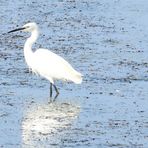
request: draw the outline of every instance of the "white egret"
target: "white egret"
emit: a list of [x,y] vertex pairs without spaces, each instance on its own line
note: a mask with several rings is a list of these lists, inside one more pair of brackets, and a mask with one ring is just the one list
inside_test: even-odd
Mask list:
[[82,81],[82,74],[78,72],[65,60],[63,58],[52,52],[47,49],[41,49],[43,48],[38,49],[34,52],[32,49],[32,47],[33,43],[37,40],[39,33],[37,24],[33,22],[34,23],[28,23],[23,26],[23,27],[9,31],[8,33],[19,31],[31,32],[31,36],[29,37],[25,43],[24,48],[24,55],[26,62],[29,67],[33,72],[38,74],[47,79],[50,81],[50,98],[52,98],[52,86],[53,86],[56,92],[54,99],[56,99],[59,94],[59,92],[55,84],[54,85],[54,80],[62,80],[71,81],[77,84],[80,84]]

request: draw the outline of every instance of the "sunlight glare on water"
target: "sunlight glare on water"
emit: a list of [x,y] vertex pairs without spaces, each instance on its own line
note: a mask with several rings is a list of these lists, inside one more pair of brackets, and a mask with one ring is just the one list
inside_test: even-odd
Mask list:
[[22,122],[22,133],[23,147],[32,146],[32,147],[39,146],[43,146],[45,141],[52,141],[54,140],[52,136],[68,128],[72,123],[78,116],[80,111],[80,107],[72,104],[64,103],[50,103],[52,104],[34,106],[32,107],[27,111],[23,121]]

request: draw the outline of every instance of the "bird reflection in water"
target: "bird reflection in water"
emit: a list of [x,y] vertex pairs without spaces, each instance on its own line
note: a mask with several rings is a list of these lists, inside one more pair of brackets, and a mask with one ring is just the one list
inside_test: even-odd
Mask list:
[[[60,134],[70,127],[71,127],[72,123],[78,116],[80,111],[80,107],[72,104],[64,103],[55,103],[57,102],[46,105],[36,106],[35,106],[30,109],[26,113],[22,122],[22,139],[23,147],[34,147],[38,146],[42,147],[46,146],[56,140],[58,135]],[[56,136],[56,139],[53,138],[55,138]]]

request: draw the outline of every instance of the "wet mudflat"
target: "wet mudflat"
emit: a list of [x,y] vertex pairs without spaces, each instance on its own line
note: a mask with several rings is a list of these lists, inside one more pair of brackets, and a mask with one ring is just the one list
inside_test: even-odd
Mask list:
[[[0,147],[9,148],[16,147],[31,148],[37,147],[64,148],[80,147],[105,148],[148,148],[148,49],[148,29],[147,24],[148,12],[148,0],[137,1],[133,0],[114,0],[110,1],[104,0],[59,0],[51,1],[47,0],[37,1],[24,1],[2,0],[0,3],[0,34],[0,91]],[[56,102],[51,104],[47,104],[49,95],[49,82],[29,72],[23,56],[23,47],[25,40],[30,35],[22,32],[2,35],[10,30],[23,25],[30,21],[35,21],[39,25],[41,34],[37,42],[34,47],[34,49],[41,47],[47,48],[67,59],[72,65],[84,75],[84,80],[81,86],[70,83],[65,83],[57,82],[57,85],[60,90],[60,94]]]

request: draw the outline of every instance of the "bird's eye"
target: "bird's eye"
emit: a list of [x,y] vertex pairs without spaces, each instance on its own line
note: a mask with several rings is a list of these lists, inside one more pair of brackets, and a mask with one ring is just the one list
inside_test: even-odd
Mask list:
[[27,29],[30,27],[28,26],[24,27]]

